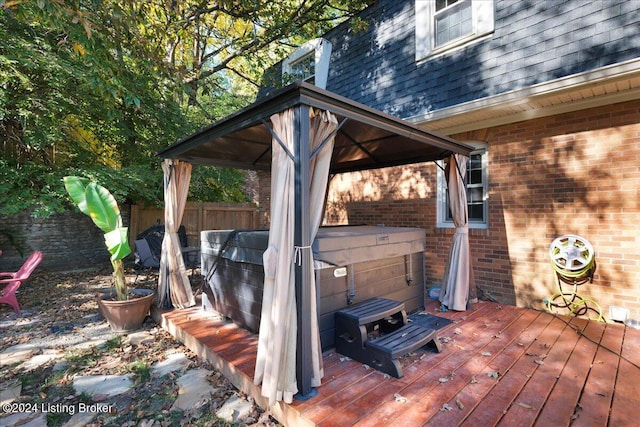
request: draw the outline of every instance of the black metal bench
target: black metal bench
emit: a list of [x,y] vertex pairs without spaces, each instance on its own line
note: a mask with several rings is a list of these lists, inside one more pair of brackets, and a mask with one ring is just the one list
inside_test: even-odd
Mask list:
[[336,351],[351,358],[397,378],[402,378],[403,374],[398,358],[427,344],[432,341],[436,349],[439,353],[441,349],[435,330],[408,323],[404,303],[382,298],[374,298],[336,312]]

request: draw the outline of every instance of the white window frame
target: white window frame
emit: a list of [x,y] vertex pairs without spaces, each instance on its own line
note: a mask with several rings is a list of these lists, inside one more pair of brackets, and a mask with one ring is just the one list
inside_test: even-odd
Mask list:
[[[292,65],[309,55],[314,55],[315,64],[314,81],[314,85],[322,89],[326,89],[330,59],[332,48],[331,43],[325,39],[321,38],[316,38],[305,43],[298,48],[282,62],[282,74],[283,78],[292,74],[293,69]],[[311,76],[306,77],[310,78]]]
[[494,0],[464,0],[471,1],[472,15],[472,31],[468,34],[453,40],[440,46],[435,46],[435,17],[436,9],[435,0],[415,0],[415,34],[416,50],[415,48],[416,61],[422,60],[428,57],[433,56],[464,46],[489,34],[494,31]]
[[[482,222],[469,220],[469,229],[488,229],[489,225],[489,208],[488,185],[488,151],[487,144],[483,142],[465,141],[465,144],[470,145],[476,148],[470,155],[482,154],[482,165],[483,211],[484,221]],[[438,169],[437,180],[437,228],[455,228],[453,221],[447,219],[447,213],[449,210],[447,203],[447,185],[444,172],[444,161],[440,160],[438,165],[442,166]]]

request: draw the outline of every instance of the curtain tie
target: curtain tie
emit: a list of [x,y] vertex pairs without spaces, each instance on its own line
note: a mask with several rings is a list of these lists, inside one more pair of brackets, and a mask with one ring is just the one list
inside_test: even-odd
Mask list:
[[302,255],[301,251],[304,249],[311,249],[311,246],[294,246],[294,261],[297,265],[301,266],[302,264]]
[[462,226],[456,227],[455,232],[455,234],[468,234],[468,225],[466,225]]

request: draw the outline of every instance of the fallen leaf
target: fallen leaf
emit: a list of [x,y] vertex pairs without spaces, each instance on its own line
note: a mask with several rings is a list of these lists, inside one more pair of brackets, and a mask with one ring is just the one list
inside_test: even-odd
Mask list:
[[456,399],[456,404],[460,410],[464,409],[464,405],[463,404],[459,399]]
[[486,357],[490,357],[492,354],[489,352],[482,352],[481,355]]
[[458,335],[462,334],[462,330],[459,328],[455,328],[453,332],[454,332],[454,334]]
[[440,384],[441,383],[445,383],[449,381],[449,378],[443,377],[439,379]]
[[496,380],[499,376],[499,372],[491,372],[487,373],[487,376],[494,378],[496,378]]
[[444,404],[443,404],[440,410],[441,411],[451,411],[453,408],[449,405],[446,403]]
[[478,381],[475,376],[471,378],[470,383],[470,384],[474,384],[478,383]]
[[543,360],[539,360],[537,359],[533,361],[535,362],[534,363],[538,364],[539,365],[544,365],[544,361]]
[[534,407],[528,404],[521,402],[516,402],[517,405],[526,409],[534,409]]
[[396,402],[405,403],[406,403],[407,399],[399,394],[400,393],[395,393],[394,396]]

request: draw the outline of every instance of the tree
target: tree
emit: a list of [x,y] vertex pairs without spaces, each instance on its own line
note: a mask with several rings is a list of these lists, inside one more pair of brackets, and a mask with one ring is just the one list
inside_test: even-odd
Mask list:
[[[107,78],[111,64],[105,60],[103,65],[96,65],[97,58],[83,54],[84,48],[68,41],[68,34],[59,29],[55,30],[37,20],[20,20],[18,14],[2,11],[0,15],[0,61],[4,66],[0,70],[0,101],[2,105],[0,120],[0,140],[3,150],[0,168],[0,208],[4,214],[35,208],[35,215],[45,216],[65,209],[61,177],[71,172],[98,178],[114,174],[122,184],[116,192],[130,200],[160,200],[162,189],[154,189],[161,184],[160,172],[152,173],[157,166],[156,151],[179,137],[189,125],[167,84],[156,85],[155,77],[132,66],[118,68]],[[117,83],[120,78],[126,85]]]
[[[0,160],[0,215],[33,208],[36,215],[47,215],[67,208],[61,178],[68,174],[83,175],[100,182],[107,176],[114,194],[119,200],[158,203],[162,201],[161,176],[157,151],[199,127],[221,118],[247,104],[253,99],[263,71],[300,43],[317,36],[340,21],[352,16],[372,1],[302,0],[261,1],[141,0],[10,0],[0,4],[0,139],[3,154]],[[206,182],[219,184],[194,187],[199,199],[230,201],[241,199],[242,172],[202,168],[195,172]]]

